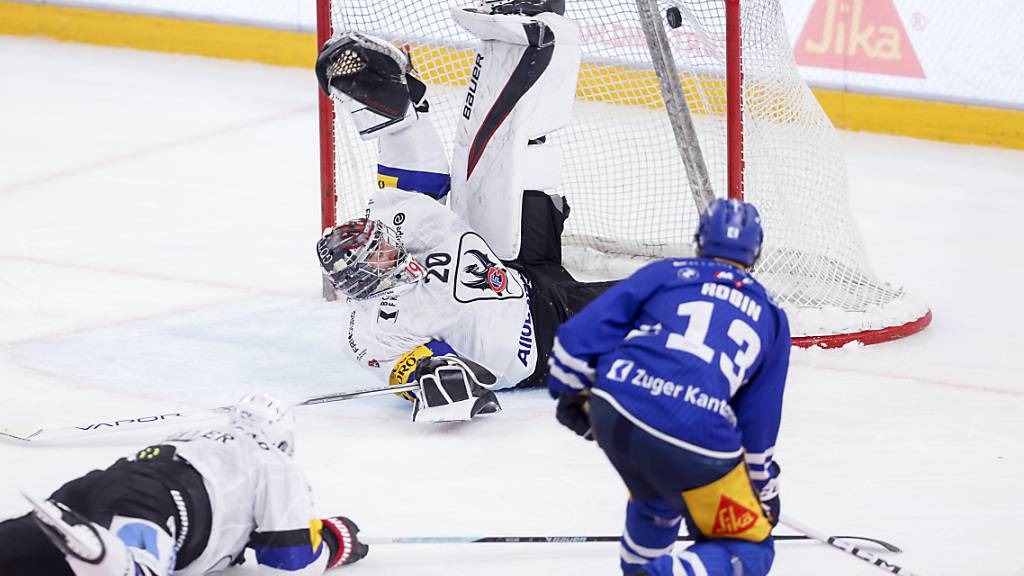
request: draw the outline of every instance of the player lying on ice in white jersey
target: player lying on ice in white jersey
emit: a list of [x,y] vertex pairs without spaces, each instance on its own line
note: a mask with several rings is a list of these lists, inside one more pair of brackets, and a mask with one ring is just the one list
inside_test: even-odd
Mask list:
[[384,40],[358,33],[344,33],[323,46],[316,70],[323,90],[346,105],[362,138],[379,140],[378,189],[371,194],[365,215],[327,230],[317,246],[322,269],[350,306],[343,347],[358,363],[377,370],[395,386],[432,373],[439,390],[435,401],[416,399],[414,420],[464,419],[500,409],[491,389],[544,384],[551,345],[556,327],[612,284],[578,282],[561,266],[561,232],[570,207],[560,196],[547,193],[560,185],[561,151],[547,136],[569,123],[580,59],[578,25],[562,16],[565,1],[514,0],[452,10],[453,19],[480,39],[457,128],[451,164],[431,120],[425,85],[415,77],[408,55]]
[[33,501],[33,513],[0,523],[0,574],[6,576],[195,576],[219,573],[242,560],[245,547],[253,548],[262,573],[309,576],[362,559],[369,549],[357,539],[358,527],[342,515],[321,519],[314,515],[310,487],[294,459],[294,419],[288,407],[262,394],[244,397],[232,410],[227,426],[197,429],[177,434],[128,458],[122,458],[106,470],[95,470],[62,486],[46,501]]

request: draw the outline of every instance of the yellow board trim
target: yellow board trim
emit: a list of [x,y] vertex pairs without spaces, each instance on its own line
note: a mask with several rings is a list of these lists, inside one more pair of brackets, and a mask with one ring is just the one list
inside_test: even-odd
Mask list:
[[[0,35],[43,36],[60,40],[164,52],[188,54],[284,66],[312,68],[317,50],[315,34],[245,26],[48,5],[0,1]],[[1024,150],[1024,111],[814,89],[815,95],[834,124],[840,129],[881,133],[955,143],[984,145]],[[606,82],[626,83],[634,96],[629,104],[660,107],[656,80],[651,72],[585,63],[577,97],[597,100],[592,89]],[[472,66],[472,54],[463,50],[451,50],[441,56],[449,70]],[[720,92],[720,81],[706,79],[704,89],[711,86]]]
[[253,61],[275,65],[313,68],[317,50],[315,35],[307,32],[294,32],[238,25],[226,24],[48,5],[14,3],[0,1],[0,34],[24,36],[43,36],[59,40],[163,52],[188,54],[243,61]]
[[823,90],[814,90],[815,95],[834,125],[839,129],[890,134],[944,142],[993,146],[1024,150],[1024,111],[941,102]]

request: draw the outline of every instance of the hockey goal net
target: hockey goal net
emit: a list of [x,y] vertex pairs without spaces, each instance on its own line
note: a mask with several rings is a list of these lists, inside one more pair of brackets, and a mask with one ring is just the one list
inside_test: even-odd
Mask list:
[[[566,0],[566,15],[580,25],[582,53],[573,122],[552,136],[566,153],[562,189],[573,209],[563,237],[567,268],[590,276],[621,277],[653,258],[693,255],[692,240],[704,196],[741,197],[755,203],[762,214],[767,241],[755,275],[771,289],[790,316],[795,344],[837,346],[853,341],[872,343],[906,336],[924,328],[932,318],[927,306],[896,286],[878,280],[870,269],[846,196],[845,162],[833,127],[798,72],[778,0]],[[451,19],[450,8],[470,3],[456,0],[319,0],[319,44],[336,31],[359,31],[387,38],[408,51],[421,78],[428,84],[432,118],[450,151],[474,54],[475,39]],[[359,140],[345,113],[335,114],[331,101],[321,94],[322,226],[360,215],[376,182],[376,144]],[[690,131],[680,134],[678,107],[670,94],[685,95],[684,111]]]

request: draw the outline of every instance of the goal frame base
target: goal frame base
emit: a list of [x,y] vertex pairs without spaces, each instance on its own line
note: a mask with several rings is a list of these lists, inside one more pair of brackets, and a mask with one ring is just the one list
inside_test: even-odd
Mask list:
[[862,345],[870,345],[893,341],[913,335],[925,329],[932,322],[932,313],[930,308],[924,315],[916,320],[897,326],[892,326],[880,329],[861,331],[851,333],[793,337],[792,342],[793,347],[808,348],[816,347],[829,349],[840,348],[851,343],[858,343]]

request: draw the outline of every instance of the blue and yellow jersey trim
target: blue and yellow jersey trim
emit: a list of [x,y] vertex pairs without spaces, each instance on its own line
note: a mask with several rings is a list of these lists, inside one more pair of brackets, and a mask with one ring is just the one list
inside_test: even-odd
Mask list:
[[[441,341],[431,341],[414,348],[402,355],[395,363],[389,377],[389,386],[398,386],[414,382],[415,369],[420,360],[434,356],[457,355],[452,347]],[[411,401],[415,399],[408,391],[395,394]]]
[[451,184],[450,174],[444,173],[438,173],[400,169],[378,164],[377,180],[378,188],[392,187],[407,191],[421,193],[436,199],[444,198],[450,190]]
[[257,532],[252,535],[249,545],[254,550],[258,564],[285,571],[297,571],[305,568],[320,558],[324,551],[324,542],[321,534],[322,522],[317,519],[311,519],[308,528],[285,531],[278,531],[261,533]]

